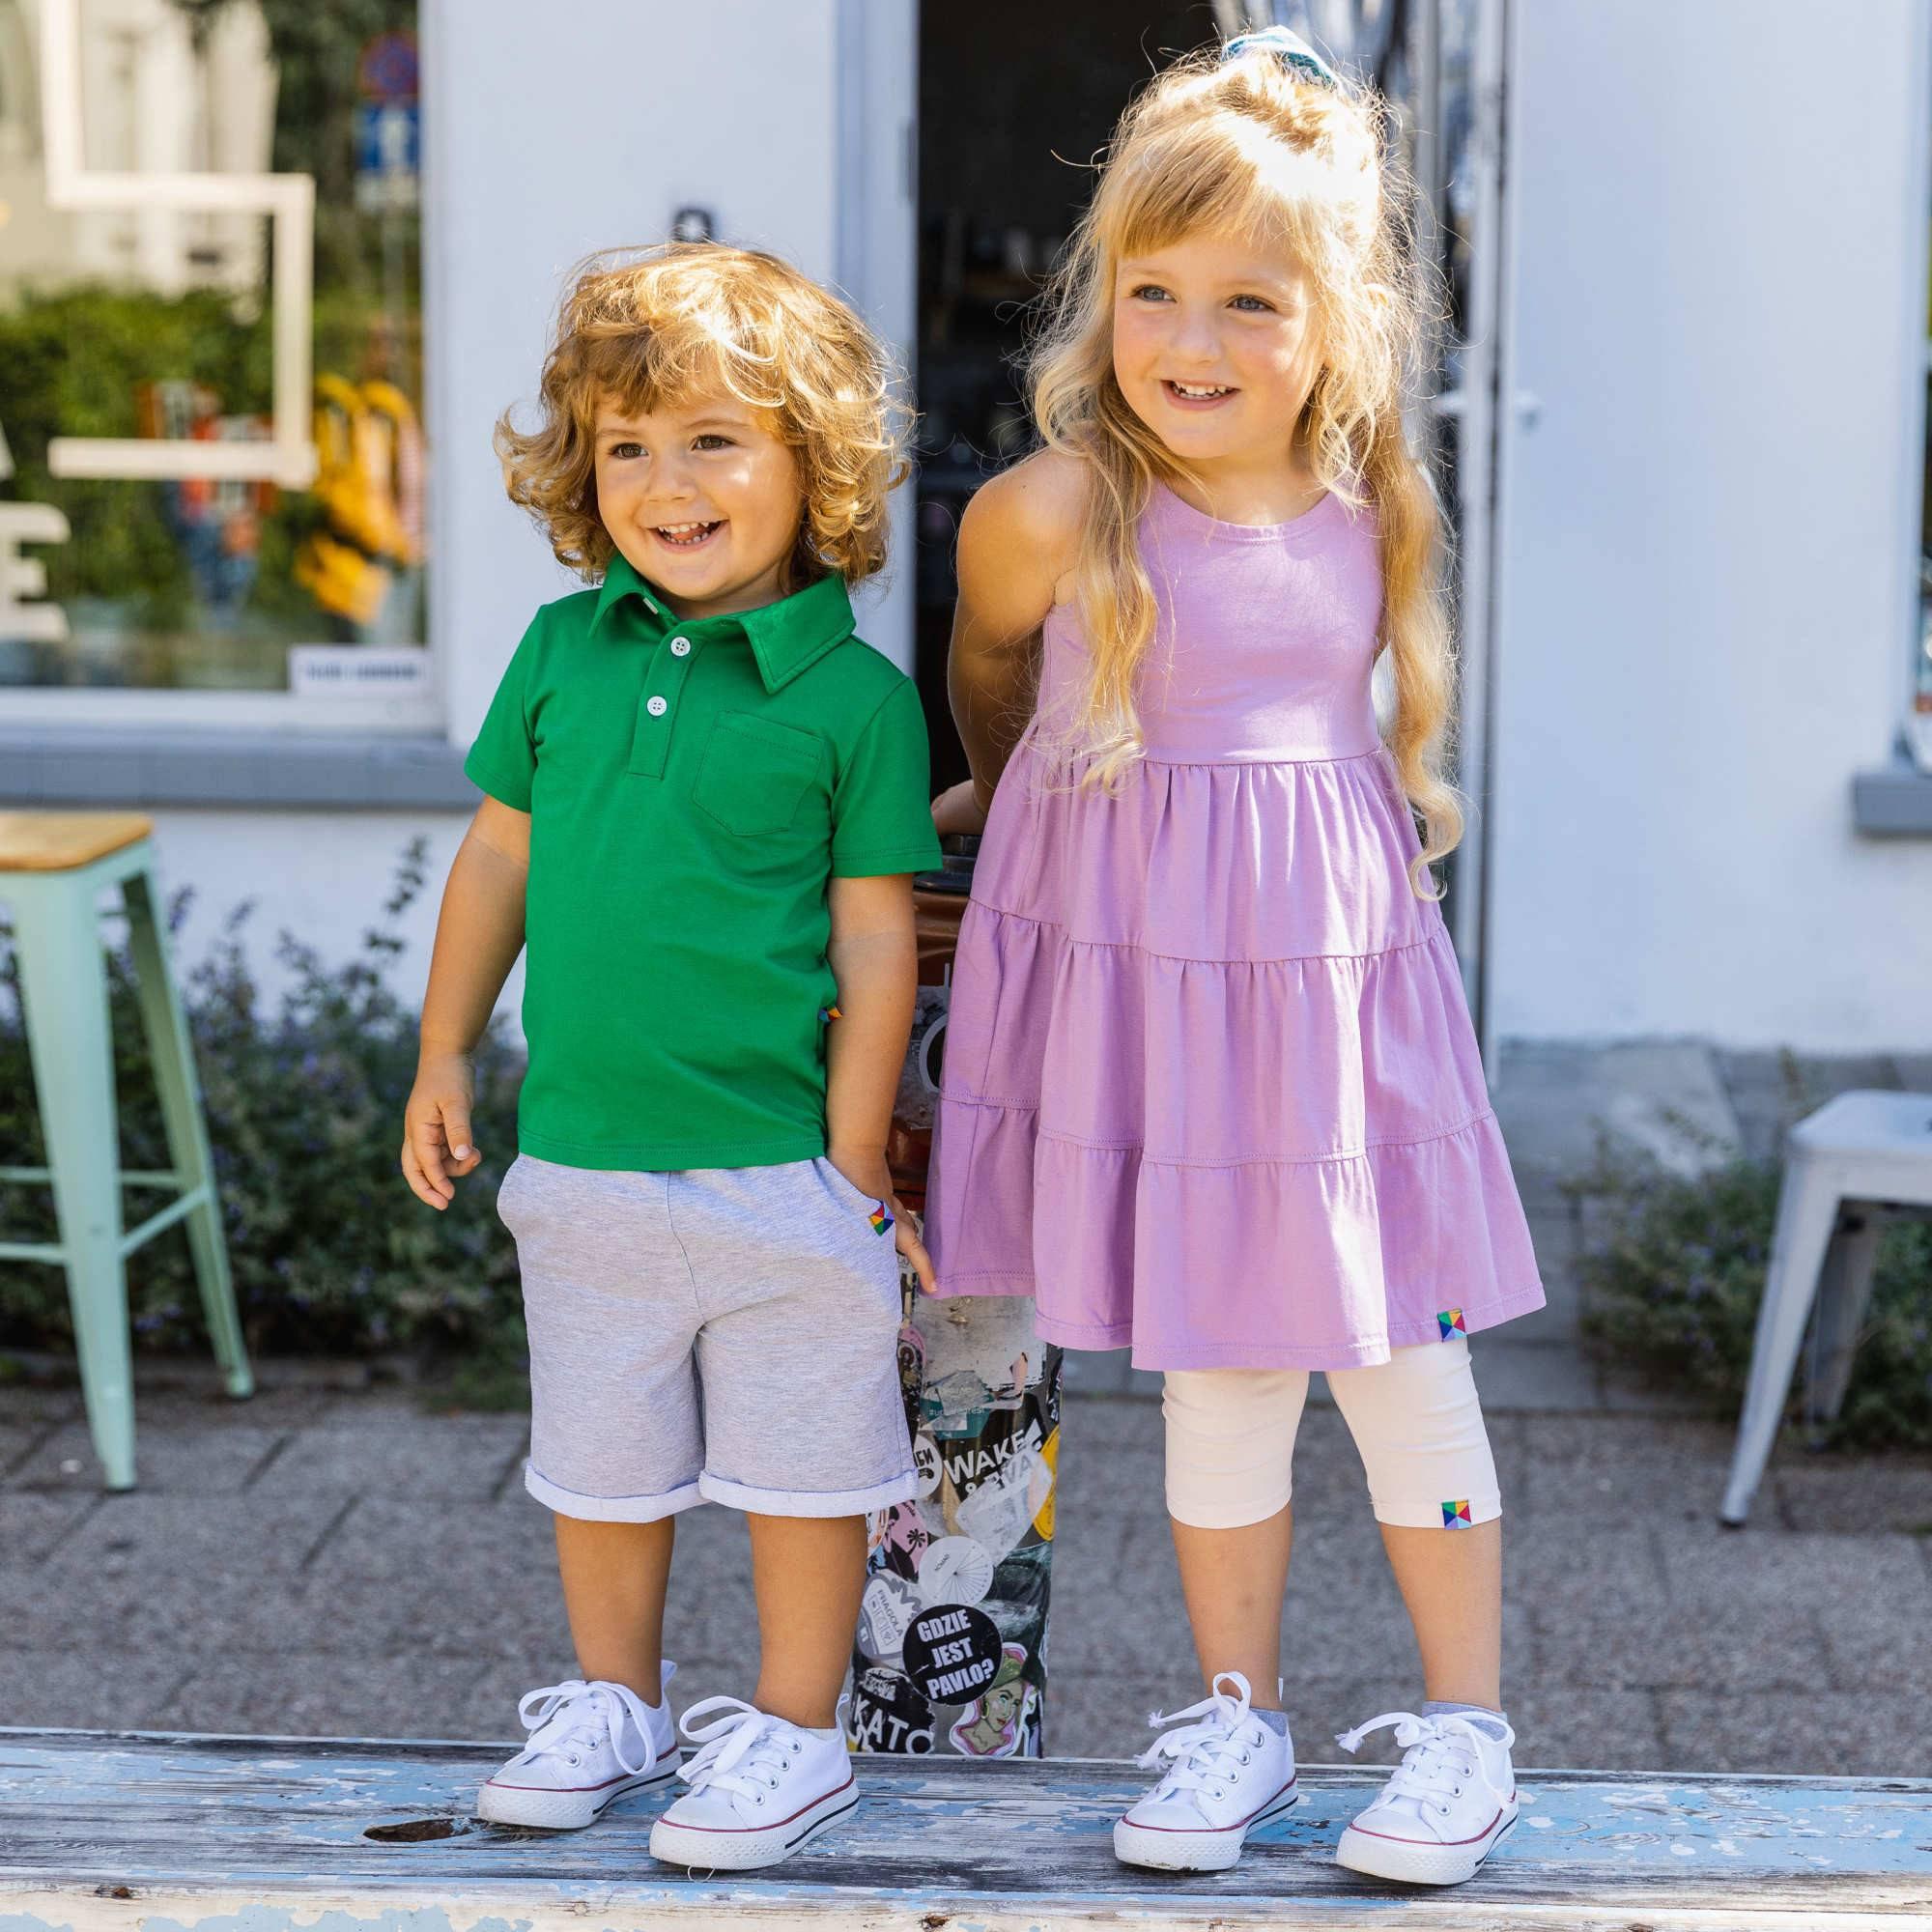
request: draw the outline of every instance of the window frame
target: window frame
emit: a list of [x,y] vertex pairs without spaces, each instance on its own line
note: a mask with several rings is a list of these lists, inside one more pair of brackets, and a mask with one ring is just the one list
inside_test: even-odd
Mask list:
[[1928,271],[1932,270],[1932,16],[1920,15],[1909,53],[1915,70],[1911,97],[1918,103],[1901,239],[1909,310],[1903,330],[1899,376],[1907,406],[1899,412],[1898,500],[1912,509],[1904,523],[1911,535],[1899,566],[1897,634],[1903,643],[1896,685],[1897,711],[1889,758],[1852,776],[1853,821],[1859,833],[1879,838],[1932,837],[1932,718],[1914,711],[1931,600],[1922,592],[1926,478],[1932,420],[1926,398],[1932,385],[1932,314],[1928,314]]

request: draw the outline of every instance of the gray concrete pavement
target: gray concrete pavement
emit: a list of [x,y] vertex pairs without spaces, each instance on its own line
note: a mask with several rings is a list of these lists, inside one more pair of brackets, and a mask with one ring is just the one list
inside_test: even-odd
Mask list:
[[[1932,1088],[1932,1062],[1872,1062],[1786,1065],[1779,1060],[1666,1041],[1602,1051],[1522,1047],[1506,1056],[1497,1097],[1548,1286],[1550,1307],[1473,1344],[1507,1496],[1507,1700],[1530,1765],[1932,1776],[1932,1456],[1826,1457],[1781,1449],[1746,1531],[1716,1521],[1731,1433],[1583,1354],[1572,1261],[1581,1233],[1561,1180],[1593,1154],[1599,1123],[1626,1144],[1690,1166],[1733,1147],[1774,1151],[1784,1119],[1849,1084]],[[71,1386],[0,1383],[0,1723],[505,1739],[522,1691],[571,1671],[547,1514],[521,1492],[522,1417],[434,1413],[417,1391],[374,1385],[355,1364],[265,1365],[256,1400],[230,1405],[200,1364],[147,1364],[140,1378],[140,1491],[104,1497]],[[1197,1695],[1162,1500],[1157,1382],[1115,1355],[1071,1357],[1062,1463],[1047,1744],[1058,1754],[1126,1755],[1142,1747],[1146,1713]],[[1297,1459],[1297,1535],[1283,1664],[1302,1755],[1333,1759],[1332,1732],[1420,1696],[1413,1648],[1347,1435],[1318,1382]],[[704,1508],[683,1519],[667,1643],[681,1664],[677,1698],[751,1690],[756,1651],[742,1520]]]
[[[425,1412],[409,1392],[328,1393],[273,1378],[252,1404],[150,1387],[141,1395],[141,1490],[103,1497],[69,1391],[0,1391],[7,1454],[0,1485],[0,1721],[323,1734],[509,1737],[519,1694],[570,1669],[546,1513],[521,1492],[522,1420]],[[1718,1425],[1652,1413],[1496,1408],[1492,1423],[1509,1506],[1509,1701],[1527,1763],[1622,1768],[1885,1774],[1932,1772],[1923,1700],[1932,1690],[1932,1458],[1779,1458],[1748,1530],[1725,1532],[1715,1518],[1730,1435]],[[1062,1452],[1049,1741],[1056,1753],[1122,1755],[1140,1747],[1146,1712],[1196,1695],[1161,1495],[1159,1411],[1144,1399],[1071,1395]],[[1420,1695],[1411,1642],[1345,1432],[1332,1408],[1311,1408],[1297,1463],[1297,1532],[1284,1664],[1304,1755],[1328,1760],[1333,1731]],[[668,1637],[681,1697],[751,1690],[756,1653],[741,1519],[706,1508],[682,1520]]]

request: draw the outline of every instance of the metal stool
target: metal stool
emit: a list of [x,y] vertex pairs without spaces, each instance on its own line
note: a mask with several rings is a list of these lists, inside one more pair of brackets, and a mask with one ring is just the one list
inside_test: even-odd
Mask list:
[[1866,1090],[1842,1094],[1791,1129],[1772,1251],[1733,1463],[1721,1508],[1725,1523],[1743,1524],[1774,1445],[1814,1300],[1818,1309],[1807,1379],[1806,1409],[1812,1420],[1833,1420],[1841,1408],[1871,1287],[1878,1241],[1886,1226],[1899,1220],[1932,1218],[1932,1095]]
[[[48,1168],[0,1168],[0,1181],[52,1183],[60,1238],[56,1243],[0,1242],[0,1260],[41,1260],[65,1264],[90,1432],[110,1490],[127,1490],[134,1484],[134,1422],[126,1257],[162,1230],[185,1219],[213,1350],[232,1397],[246,1397],[254,1389],[234,1297],[191,1045],[155,905],[150,820],[135,813],[0,813],[0,898],[12,907],[24,1011]],[[142,1021],[154,1066],[172,1166],[166,1171],[121,1172],[105,961],[98,928],[98,901],[104,889],[122,889]],[[122,1187],[165,1188],[174,1195],[165,1207],[124,1233]]]

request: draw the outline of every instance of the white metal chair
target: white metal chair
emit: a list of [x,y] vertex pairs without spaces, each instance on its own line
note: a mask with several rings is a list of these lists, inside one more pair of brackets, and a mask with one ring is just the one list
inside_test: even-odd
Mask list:
[[1720,1511],[1724,1523],[1743,1524],[1775,1442],[1814,1300],[1817,1312],[1806,1381],[1806,1414],[1813,1421],[1831,1421],[1842,1406],[1871,1286],[1880,1235],[1897,1220],[1932,1218],[1932,1094],[1856,1090],[1839,1095],[1790,1131],[1773,1247],[1732,1466]]

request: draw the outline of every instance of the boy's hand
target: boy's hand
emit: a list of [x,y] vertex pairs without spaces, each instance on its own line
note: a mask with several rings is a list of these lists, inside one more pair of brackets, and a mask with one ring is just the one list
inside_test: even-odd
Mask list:
[[911,1264],[919,1280],[921,1292],[928,1295],[936,1293],[936,1277],[931,1260],[909,1216],[901,1207],[893,1188],[890,1168],[881,1151],[856,1154],[848,1151],[828,1150],[827,1159],[864,1195],[881,1201],[893,1218],[896,1252]]
[[981,792],[976,781],[969,779],[948,789],[932,801],[931,811],[936,832],[942,836],[957,834],[977,834],[984,831],[990,807],[990,798]]
[[401,1152],[401,1170],[416,1197],[441,1212],[454,1199],[454,1179],[472,1172],[481,1157],[471,1141],[470,1115],[473,1098],[473,1072],[469,1055],[448,1053],[423,1057],[406,1109],[405,1135]]

